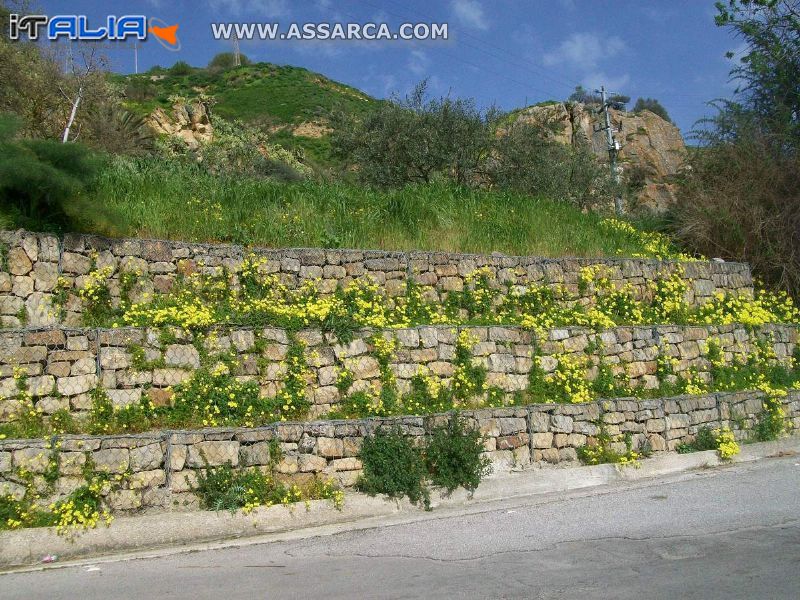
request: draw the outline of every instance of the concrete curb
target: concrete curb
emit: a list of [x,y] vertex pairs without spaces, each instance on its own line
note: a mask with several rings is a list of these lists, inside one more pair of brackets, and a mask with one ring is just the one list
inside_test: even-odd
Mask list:
[[[431,518],[431,513],[425,513],[406,501],[394,502],[350,492],[342,510],[335,509],[330,501],[311,501],[307,506],[301,503],[293,507],[277,506],[258,509],[249,514],[222,512],[170,512],[118,518],[109,529],[102,527],[79,534],[70,539],[56,534],[54,528],[27,529],[0,533],[0,570],[9,570],[22,567],[42,568],[41,559],[46,554],[57,554],[60,561],[167,548],[188,551],[190,546],[217,541],[262,537],[264,542],[274,539],[274,534],[293,532],[316,535],[385,524],[391,521],[388,517],[402,517],[405,521]],[[639,468],[604,465],[585,467],[537,467],[493,476],[484,481],[471,498],[461,489],[448,498],[432,499],[432,508],[449,508],[451,512],[492,502],[574,491],[605,485],[639,481],[723,465],[714,450],[683,455],[664,454],[642,461]],[[800,453],[800,438],[794,437],[772,442],[745,445],[731,463],[743,463],[793,453]]]

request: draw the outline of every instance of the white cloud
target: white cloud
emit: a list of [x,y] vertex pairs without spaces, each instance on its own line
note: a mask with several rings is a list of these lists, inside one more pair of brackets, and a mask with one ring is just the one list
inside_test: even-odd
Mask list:
[[423,75],[427,72],[430,62],[430,61],[427,55],[423,50],[415,49],[410,52],[410,58],[408,62],[408,69],[414,74],[419,76]]
[[561,42],[556,50],[544,54],[543,63],[547,66],[554,66],[562,64],[569,64],[585,71],[596,69],[602,59],[614,57],[625,49],[625,43],[617,36],[604,37],[593,33],[574,33]]
[[236,16],[244,14],[249,14],[265,20],[279,16],[284,16],[290,13],[288,4],[286,0],[209,0],[210,7],[218,13],[216,18],[220,20],[224,20],[230,16]]
[[593,72],[583,78],[582,82],[588,90],[593,90],[598,89],[603,85],[610,93],[624,93],[626,87],[630,81],[630,76],[626,73],[614,75],[609,75],[603,72]]
[[483,10],[482,6],[478,0],[452,0],[451,5],[452,10],[456,18],[463,24],[469,27],[482,30],[488,29],[488,23]]

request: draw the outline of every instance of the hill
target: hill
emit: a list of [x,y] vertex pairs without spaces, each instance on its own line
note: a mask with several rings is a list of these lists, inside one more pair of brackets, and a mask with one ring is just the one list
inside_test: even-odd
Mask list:
[[194,68],[178,63],[181,67],[168,69],[156,68],[139,75],[112,75],[112,80],[124,89],[123,106],[135,115],[145,117],[157,109],[171,111],[174,101],[179,98],[189,103],[204,98],[213,98],[213,114],[228,120],[240,120],[269,131],[274,140],[290,150],[302,148],[313,158],[326,163],[329,159],[327,137],[327,120],[334,111],[341,110],[351,114],[360,114],[379,102],[357,89],[303,68],[269,63],[257,63],[226,70],[220,69]]

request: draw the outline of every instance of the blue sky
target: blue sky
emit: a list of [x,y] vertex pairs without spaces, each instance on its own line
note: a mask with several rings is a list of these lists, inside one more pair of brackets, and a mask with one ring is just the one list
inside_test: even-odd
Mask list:
[[[404,22],[448,22],[450,39],[446,41],[413,42],[403,41],[288,41],[242,42],[242,50],[253,60],[302,66],[361,89],[377,97],[406,92],[425,77],[433,94],[472,97],[482,106],[493,104],[509,109],[544,100],[566,98],[577,83],[594,87],[604,83],[608,88],[636,98],[643,95],[660,99],[684,133],[696,120],[712,111],[704,103],[716,97],[730,97],[735,87],[727,80],[732,61],[725,58],[725,51],[740,49],[740,42],[715,26],[713,0],[208,0],[204,2],[185,0],[111,0],[104,2],[78,0],[69,2],[69,10],[103,20],[106,14],[144,13],[179,25],[180,52],[169,52],[152,39],[144,43],[140,51],[140,71],[157,64],[167,66],[180,59],[197,66],[206,64],[214,54],[231,49],[229,43],[212,39],[210,25],[211,21],[278,22],[285,28],[290,22],[385,22],[394,27]],[[133,72],[133,58],[131,50],[112,50],[110,55],[114,71]],[[63,1],[41,1],[42,8],[50,15],[65,12]]]

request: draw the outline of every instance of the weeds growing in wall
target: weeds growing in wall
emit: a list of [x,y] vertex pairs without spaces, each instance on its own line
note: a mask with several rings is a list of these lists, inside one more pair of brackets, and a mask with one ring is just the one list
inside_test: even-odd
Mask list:
[[62,278],[52,302],[60,315],[72,295],[82,304],[84,323],[92,327],[172,325],[197,330],[216,324],[264,325],[293,330],[312,327],[335,333],[344,342],[353,332],[364,327],[389,328],[431,324],[473,324],[516,325],[537,330],[565,326],[584,326],[600,329],[620,325],[657,324],[741,324],[752,326],[768,323],[800,323],[800,311],[785,293],[720,293],[698,307],[689,304],[685,298],[689,283],[679,267],[653,281],[642,300],[630,285],[618,286],[611,281],[609,268],[602,265],[586,266],[579,275],[577,294],[563,286],[531,285],[516,287],[499,282],[488,268],[480,269],[465,277],[464,290],[446,292],[440,300],[433,289],[409,281],[400,295],[388,297],[370,278],[360,278],[325,295],[315,281],[307,280],[295,290],[286,286],[274,274],[263,274],[265,260],[252,256],[244,260],[238,273],[222,268],[192,271],[181,270],[170,292],[132,298],[131,291],[143,276],[122,270],[118,275],[121,290],[119,302],[111,301],[109,281],[114,274],[112,266],[99,267],[81,279],[82,286],[69,289],[69,282]]
[[361,450],[363,474],[358,483],[359,489],[371,495],[382,494],[392,498],[408,497],[411,502],[430,509],[431,487],[439,489],[447,496],[461,486],[471,493],[477,488],[482,478],[491,472],[491,463],[484,455],[483,436],[477,431],[468,428],[464,420],[454,413],[445,424],[434,427],[423,446],[415,446],[400,428],[380,429],[372,436],[365,438]]

